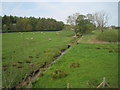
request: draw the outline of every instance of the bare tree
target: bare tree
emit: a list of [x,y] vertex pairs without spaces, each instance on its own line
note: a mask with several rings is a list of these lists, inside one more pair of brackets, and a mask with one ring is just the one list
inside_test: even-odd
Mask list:
[[94,20],[96,25],[100,30],[101,32],[105,31],[103,30],[106,25],[108,21],[108,14],[104,11],[98,11],[100,12],[95,12],[93,16],[94,16]]

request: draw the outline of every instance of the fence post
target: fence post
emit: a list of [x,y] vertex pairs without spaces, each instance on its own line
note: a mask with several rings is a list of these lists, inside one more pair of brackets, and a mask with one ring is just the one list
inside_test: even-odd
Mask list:
[[68,84],[67,82],[67,90],[69,90],[70,86],[69,82]]

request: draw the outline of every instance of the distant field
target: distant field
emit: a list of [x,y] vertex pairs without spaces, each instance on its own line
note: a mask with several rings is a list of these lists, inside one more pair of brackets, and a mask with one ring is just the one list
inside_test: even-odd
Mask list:
[[[44,72],[42,77],[41,77],[33,84],[33,88],[67,88],[67,84],[69,83],[70,88],[95,88],[103,81],[103,77],[105,77],[107,82],[108,82],[112,89],[113,88],[117,88],[118,86],[118,57],[117,48],[118,50],[117,44],[94,44],[84,43],[80,43],[69,49],[62,57],[58,59],[56,63],[52,66],[45,72]],[[67,76],[60,78],[57,76],[55,76],[59,78],[54,79],[53,80],[51,75],[54,72],[58,70],[62,70],[61,71],[67,74]],[[75,67],[75,63],[79,65],[77,65]]]
[[120,31],[116,29],[112,29],[108,30],[110,29],[105,29],[105,31],[103,32],[98,31],[100,30],[96,30],[89,34],[83,35],[83,37],[78,41],[81,43],[113,43],[120,42],[120,37],[118,33],[120,32]]
[[22,79],[27,73],[28,75],[35,69],[36,69],[46,62],[47,62],[53,59],[53,57],[60,53],[60,50],[66,48],[69,43],[75,39],[75,38],[72,37],[73,33],[72,31],[58,31],[54,32],[29,32],[7,33],[3,33],[2,36],[3,36],[2,39],[2,59],[3,67],[2,65],[3,73],[3,87],[12,87],[19,83],[18,82],[22,80]]
[[120,31],[116,29],[111,29],[113,30],[106,30],[102,33],[101,33],[95,38],[98,40],[112,42],[120,42],[120,35],[117,33],[120,33]]

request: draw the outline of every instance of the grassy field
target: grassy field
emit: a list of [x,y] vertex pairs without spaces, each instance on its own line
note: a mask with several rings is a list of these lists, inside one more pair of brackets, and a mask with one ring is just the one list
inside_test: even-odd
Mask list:
[[117,34],[120,33],[120,31],[116,29],[111,29],[113,30],[106,30],[98,35],[96,38],[98,40],[112,42],[118,42],[119,41],[120,43],[120,36]]
[[[44,74],[42,78],[41,76],[33,85],[34,88],[65,88],[67,87],[67,83],[70,83],[71,88],[96,88],[102,81],[104,76],[106,79],[106,80],[112,88],[114,87],[118,87],[118,55],[116,51],[117,47],[117,45],[111,44],[86,44],[82,43],[77,45],[76,45],[72,48],[63,56],[52,66],[45,72],[42,74]],[[51,80],[51,73],[55,71],[56,69],[61,70],[67,74],[67,76],[62,78],[54,79],[56,80]],[[79,67],[74,68],[70,67],[73,63],[78,63],[80,64]],[[111,51],[113,52],[110,52]]]
[[118,50],[118,44],[108,43],[95,43],[90,40],[97,38],[96,37],[99,33],[95,31],[94,33],[88,35],[84,35],[79,41],[79,44],[77,44],[71,48],[67,50],[67,51],[63,56],[58,59],[56,63],[49,68],[48,69],[47,71],[43,72],[43,76],[37,79],[36,82],[33,83],[33,88],[67,88],[68,83],[69,85],[69,87],[72,88],[95,88],[102,82],[104,77],[106,78],[106,82],[110,85],[111,88],[117,88],[118,86],[118,53],[119,55]]
[[[43,71],[43,76],[39,77],[32,85],[32,88],[67,88],[68,83],[70,88],[96,88],[102,81],[104,76],[111,88],[115,88],[118,87],[118,55],[120,50],[118,48],[118,44],[106,42],[98,41],[97,42],[96,37],[101,33],[97,31],[94,31],[90,34],[85,35],[80,38],[78,42],[80,44],[77,44],[68,49],[55,63],[44,72]],[[66,48],[68,44],[72,42],[76,38],[72,37],[74,33],[71,31],[57,31],[55,32],[33,32],[11,33],[4,33],[3,36],[3,44],[2,59],[3,67],[2,65],[3,73],[3,86],[6,87],[12,87],[16,85],[27,74],[29,75],[32,71],[36,69],[42,65],[46,62],[48,62],[61,52],[60,50]]]
[[69,43],[75,39],[75,38],[72,37],[73,33],[72,31],[57,31],[55,32],[28,32],[10,33],[3,33],[2,36],[2,59],[3,79],[3,87],[12,87],[19,83],[18,82],[22,80],[23,77],[27,74],[29,75],[32,71],[36,69],[42,65],[46,62],[47,62],[53,59],[53,57],[60,53],[60,50],[66,48]]

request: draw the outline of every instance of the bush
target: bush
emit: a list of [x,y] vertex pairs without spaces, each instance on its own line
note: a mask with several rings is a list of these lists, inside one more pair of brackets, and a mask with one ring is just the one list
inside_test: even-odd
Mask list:
[[70,66],[70,68],[76,68],[80,66],[80,64],[78,63],[72,63]]
[[107,30],[105,31],[100,33],[96,38],[98,40],[102,41],[115,42],[119,42],[120,40],[120,36],[118,34],[120,31],[118,30]]
[[56,70],[51,73],[51,80],[62,78],[66,76],[67,76],[67,74],[61,70],[56,69]]

